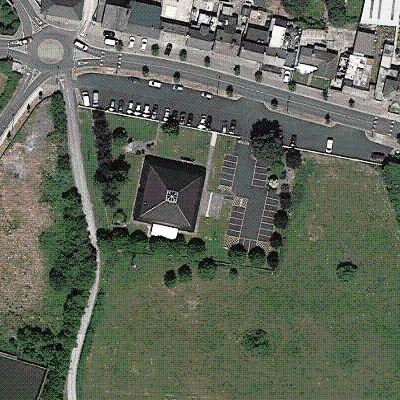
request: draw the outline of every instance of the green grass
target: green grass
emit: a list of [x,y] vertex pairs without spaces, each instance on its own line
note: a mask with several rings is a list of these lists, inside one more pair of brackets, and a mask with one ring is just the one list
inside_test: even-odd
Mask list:
[[116,127],[125,127],[129,137],[131,137],[135,140],[147,141],[154,140],[156,136],[157,126],[157,122],[149,120],[139,119],[138,118],[121,116],[107,113],[107,119],[111,133]]
[[300,74],[297,70],[295,70],[292,77],[292,80],[300,84],[302,84],[307,85],[308,83],[309,75],[304,75]]
[[226,136],[222,135],[218,135],[212,159],[212,170],[210,174],[208,185],[208,191],[218,191],[219,180],[221,172],[223,162],[225,154],[233,154],[235,148],[236,140],[234,137]]
[[[0,111],[6,106],[13,95],[17,86],[22,75],[12,70],[12,61],[8,60],[0,60],[0,72],[7,76],[7,82],[2,87],[2,91],[0,95]],[[0,35],[1,33],[1,27],[0,29]]]
[[[398,242],[399,230],[378,172],[351,162],[330,160],[300,174],[303,187],[296,195],[303,192],[303,199],[296,205],[287,231],[280,269],[276,275],[240,275],[237,282],[228,279],[226,270],[219,268],[215,281],[200,281],[193,264],[193,280],[168,289],[163,285],[163,274],[168,269],[176,269],[181,265],[164,254],[138,257],[136,269],[129,268],[129,261],[117,256],[113,260],[104,258],[102,285],[105,292],[103,311],[82,366],[82,399],[139,399],[146,393],[148,398],[295,399],[334,399],[398,399],[400,394],[399,373],[399,280]],[[269,355],[257,357],[248,355],[239,344],[246,330],[259,328],[267,331],[271,350]],[[355,279],[346,283],[339,282],[335,274],[335,266],[346,259],[359,266]],[[199,234],[205,237],[215,230],[218,236],[223,231],[222,222],[202,220]],[[221,245],[215,242],[215,250]],[[209,248],[214,245],[207,241]]]
[[180,160],[183,157],[187,157],[194,158],[196,163],[205,166],[207,162],[209,148],[209,144],[211,139],[211,134],[208,132],[195,129],[185,128],[180,127],[178,136],[170,136],[162,131],[161,131],[155,151],[162,157]]
[[329,87],[330,81],[330,80],[320,77],[314,76],[313,75],[310,86],[320,89],[326,89]]

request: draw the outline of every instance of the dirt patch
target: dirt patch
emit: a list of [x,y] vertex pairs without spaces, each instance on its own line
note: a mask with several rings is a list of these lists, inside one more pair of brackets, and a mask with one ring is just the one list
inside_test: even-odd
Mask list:
[[47,203],[39,203],[41,179],[43,168],[50,168],[48,164],[54,153],[54,149],[45,138],[52,129],[52,123],[47,110],[50,102],[43,102],[27,122],[16,141],[9,149],[0,161],[0,245],[2,250],[0,258],[0,290],[2,294],[0,298],[0,324],[12,329],[17,320],[24,319],[25,315],[40,310],[42,303],[47,279],[38,241],[38,235],[52,223],[51,211]]

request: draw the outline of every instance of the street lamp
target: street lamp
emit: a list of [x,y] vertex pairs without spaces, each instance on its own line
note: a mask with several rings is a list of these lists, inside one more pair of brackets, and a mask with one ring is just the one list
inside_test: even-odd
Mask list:
[[288,112],[290,100],[290,95],[288,96],[287,107],[287,112]]
[[219,86],[221,75],[218,76],[217,87],[217,96],[219,92]]

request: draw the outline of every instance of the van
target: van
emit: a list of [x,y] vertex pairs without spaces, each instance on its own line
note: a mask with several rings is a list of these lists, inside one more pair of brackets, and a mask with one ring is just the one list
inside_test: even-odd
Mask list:
[[93,93],[93,106],[96,107],[98,106],[99,98],[99,92],[98,90],[94,90]]
[[89,93],[86,91],[82,92],[83,103],[85,105],[83,106],[90,107],[90,102]]
[[112,38],[106,37],[104,41],[105,44],[111,46],[115,46],[116,44],[116,39]]
[[87,51],[88,50],[88,46],[84,43],[78,40],[75,40],[74,44],[75,46],[76,47],[83,51]]

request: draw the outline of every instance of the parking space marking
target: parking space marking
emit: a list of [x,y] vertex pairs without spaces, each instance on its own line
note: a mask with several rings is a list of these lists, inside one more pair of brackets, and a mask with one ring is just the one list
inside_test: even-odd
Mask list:
[[256,161],[253,172],[253,174],[251,186],[258,187],[264,187],[267,185],[268,175],[267,167],[265,166],[258,165],[258,161]]
[[257,237],[257,242],[263,241],[264,242],[269,241],[269,239],[273,230],[273,223],[274,215],[277,209],[280,201],[273,197],[277,196],[272,193],[268,193],[266,196],[263,211],[261,218],[258,232]]
[[233,155],[229,154],[225,154],[221,170],[220,179],[220,186],[222,186],[226,189],[227,188],[228,190],[232,189],[236,172],[238,156]]
[[226,236],[233,236],[239,238],[242,231],[244,218],[247,206],[247,199],[235,197],[233,201],[234,206],[232,207],[232,211],[229,219],[227,233],[226,231]]

